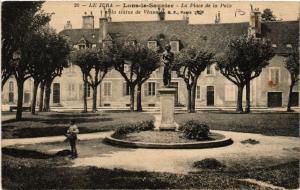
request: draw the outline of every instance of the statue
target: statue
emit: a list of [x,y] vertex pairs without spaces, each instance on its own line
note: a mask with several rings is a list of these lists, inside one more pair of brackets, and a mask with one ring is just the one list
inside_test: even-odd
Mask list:
[[163,82],[165,87],[169,87],[171,82],[172,62],[173,64],[174,57],[174,53],[169,50],[171,50],[171,46],[169,44],[165,46],[165,50],[162,55],[162,61],[164,65]]

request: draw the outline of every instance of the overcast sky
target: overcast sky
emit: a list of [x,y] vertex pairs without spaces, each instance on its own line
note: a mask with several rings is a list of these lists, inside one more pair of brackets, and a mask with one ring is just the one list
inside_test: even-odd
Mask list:
[[[192,2],[168,2],[169,6],[173,4],[175,8],[166,8],[165,11],[170,11],[177,10],[179,14],[177,15],[166,14],[166,20],[178,20],[183,18],[183,15],[178,11],[192,11],[190,17],[190,24],[205,23],[214,23],[215,16],[220,10],[221,18],[221,23],[242,22],[249,22],[250,2],[231,2],[227,3],[215,2],[209,2],[211,7],[200,8],[190,7]],[[50,25],[58,31],[58,32],[62,30],[67,20],[71,21],[73,28],[81,28],[82,22],[82,15],[86,12],[90,13],[92,11],[95,18],[95,28],[99,27],[99,22],[100,12],[103,8],[99,8],[100,2],[98,1],[87,1],[81,2],[79,1],[75,2],[71,1],[67,2],[60,1],[60,2],[49,1],[44,3],[43,8],[47,13],[55,13],[52,18]],[[153,20],[157,20],[157,15],[153,14],[143,14],[143,10],[156,11],[158,8],[124,8],[123,2],[112,2],[112,10],[116,11],[116,14],[112,14],[112,21],[132,21]],[[296,20],[299,15],[299,2],[251,2],[254,8],[258,8],[261,11],[266,8],[272,9],[277,18],[285,20]],[[138,9],[142,14],[119,14],[119,11],[132,11],[135,13]],[[126,1],[126,5],[137,4],[142,3],[140,2]],[[201,6],[201,4],[206,5],[208,2],[195,1],[197,5]],[[193,12],[197,10],[205,12],[200,15],[195,15]],[[97,7],[89,7],[89,3],[97,3]],[[153,4],[161,4],[166,2],[152,1]],[[182,3],[186,4],[188,8],[180,8]],[[79,3],[79,7],[74,7],[74,3]],[[148,5],[151,1],[145,1],[144,3]],[[212,8],[213,4],[218,8]]]

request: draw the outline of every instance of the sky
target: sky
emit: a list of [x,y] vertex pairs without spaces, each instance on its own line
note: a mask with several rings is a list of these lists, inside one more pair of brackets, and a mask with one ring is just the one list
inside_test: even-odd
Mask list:
[[[185,12],[190,12],[189,17],[189,24],[201,24],[214,23],[215,15],[220,12],[221,23],[245,22],[249,21],[251,7],[250,4],[254,7],[262,11],[266,8],[270,8],[276,17],[283,20],[296,20],[299,16],[300,2],[223,2],[187,1],[183,2],[179,1],[147,1],[122,1],[106,2],[114,12],[111,16],[113,21],[145,21],[156,20],[158,19],[157,14],[145,14],[144,11],[158,11],[157,7],[152,7],[161,4],[174,7],[170,8],[165,8],[166,16],[166,20],[182,20]],[[59,32],[59,31],[63,30],[65,24],[68,20],[71,21],[73,28],[81,28],[82,22],[82,17],[86,11],[89,15],[91,11],[95,17],[95,28],[99,27],[99,23],[100,11],[104,10],[102,6],[103,1],[46,1],[43,6],[43,11],[50,13],[54,13],[50,25]],[[145,8],[140,7],[136,8],[129,6],[141,6],[141,3],[149,6]],[[172,14],[168,14],[169,10]],[[138,10],[140,13],[136,14]],[[105,9],[108,10],[109,6]],[[97,7],[92,7],[93,5]]]

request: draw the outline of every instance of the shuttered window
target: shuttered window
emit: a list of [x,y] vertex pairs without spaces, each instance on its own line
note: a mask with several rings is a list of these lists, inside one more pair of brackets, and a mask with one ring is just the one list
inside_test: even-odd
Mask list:
[[130,94],[130,87],[126,81],[124,82],[123,83],[123,96],[129,96]]
[[111,97],[112,95],[112,83],[108,81],[107,81],[103,83],[103,86],[104,90],[103,88],[104,94],[103,93],[104,97]]
[[154,82],[148,82],[144,84],[144,92],[145,96],[155,96],[156,94],[156,83]]

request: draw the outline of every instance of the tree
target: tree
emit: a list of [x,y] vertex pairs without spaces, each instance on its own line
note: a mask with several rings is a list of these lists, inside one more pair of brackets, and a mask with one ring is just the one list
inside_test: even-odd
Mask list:
[[130,111],[134,111],[134,104],[135,88],[138,84],[137,103],[137,110],[142,112],[141,97],[141,88],[143,83],[150,78],[151,73],[156,70],[159,66],[159,62],[160,58],[158,53],[140,44],[126,44],[124,45],[116,45],[114,49],[114,54],[115,68],[123,77],[129,86],[130,92]]
[[182,49],[177,55],[176,53],[175,60],[174,69],[175,69],[178,77],[183,78],[184,81],[186,85],[188,93],[188,112],[195,112],[195,103],[196,93],[197,81],[202,72],[210,65],[213,63],[215,54],[212,50],[204,49],[203,48],[189,47],[190,48]]
[[290,82],[289,95],[288,99],[287,110],[288,112],[292,111],[291,107],[292,91],[294,86],[299,80],[299,53],[295,48],[288,56],[285,60],[284,62],[285,68],[289,71],[290,75],[291,83]]
[[[25,51],[29,43],[30,45],[30,35],[40,27],[44,25],[50,21],[50,15],[42,12],[41,9],[43,2],[7,2],[2,3],[2,69],[2,88],[5,83],[10,75],[13,74],[16,78],[18,89],[18,98],[16,118],[18,120],[22,119],[23,96],[24,83],[30,76],[28,73],[28,66],[29,62],[25,61],[29,58]],[[16,59],[12,60],[14,56]]]
[[264,21],[276,21],[276,17],[277,16],[273,15],[273,11],[271,9],[267,8],[263,10],[262,19]]
[[[51,56],[49,53],[50,46],[49,45],[49,39],[51,39],[51,35],[55,35],[55,31],[52,29],[48,27],[44,27],[39,30],[39,31],[32,35],[31,40],[30,38],[31,43],[27,46],[26,53],[28,55],[29,55],[30,60],[27,61],[30,62],[30,63],[28,68],[30,76],[34,79],[33,94],[31,104],[31,113],[35,115],[36,100],[38,87],[46,77],[47,75],[47,67],[49,67],[52,62],[49,60],[51,60]],[[41,90],[42,95],[41,96],[41,102],[43,102],[43,95],[44,91]],[[44,82],[42,85],[44,86]],[[42,107],[41,110],[39,111],[42,111]]]
[[237,105],[236,110],[243,113],[242,100],[243,90],[246,84],[247,85],[246,96],[246,112],[250,112],[250,81],[255,78],[259,76],[263,68],[267,66],[269,63],[268,61],[273,57],[273,53],[271,44],[269,40],[263,39],[258,39],[254,37],[248,37],[244,34],[243,36],[235,37],[229,40],[228,44],[225,50],[225,54],[217,57],[216,59],[217,67],[224,76],[238,87],[238,92]]
[[76,51],[74,51],[72,58],[73,62],[80,67],[82,73],[84,85],[84,112],[87,112],[87,85],[91,86],[93,90],[93,106],[92,108],[93,112],[97,112],[97,88],[104,78],[109,69],[113,66],[113,62],[110,54],[109,49],[104,49],[102,48],[98,49],[94,48],[90,48],[88,49],[83,49]]
[[70,50],[70,48],[66,40],[61,36],[53,32],[46,36],[48,37],[47,38],[48,42],[47,42],[45,51],[45,55],[47,59],[46,61],[47,65],[44,69],[44,75],[42,82],[45,86],[45,94],[43,111],[50,111],[50,102],[51,86],[53,81],[56,77],[61,76],[62,72],[64,68],[68,67],[68,62]]

